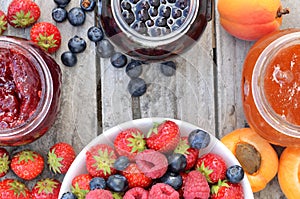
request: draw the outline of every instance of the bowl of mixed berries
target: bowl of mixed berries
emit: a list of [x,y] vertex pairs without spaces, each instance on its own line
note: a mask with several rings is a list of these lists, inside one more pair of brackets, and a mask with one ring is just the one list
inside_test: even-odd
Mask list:
[[181,198],[188,199],[215,199],[219,198],[242,199],[250,199],[254,198],[249,182],[243,170],[235,156],[215,137],[211,134],[196,126],[183,121],[166,118],[144,118],[123,123],[108,130],[90,142],[78,155],[69,169],[64,178],[59,195],[59,199],[113,199],[117,198],[130,199],[177,199]]

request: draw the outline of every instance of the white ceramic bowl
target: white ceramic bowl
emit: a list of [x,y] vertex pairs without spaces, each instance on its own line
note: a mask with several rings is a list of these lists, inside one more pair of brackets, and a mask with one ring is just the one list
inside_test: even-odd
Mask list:
[[[147,133],[151,127],[152,128],[154,122],[161,122],[165,120],[171,120],[175,122],[179,127],[182,135],[187,135],[193,130],[198,129],[202,129],[196,126],[180,120],[171,119],[167,118],[144,118],[126,122],[118,125],[106,131],[102,134],[97,137],[93,140],[79,153],[66,174],[62,183],[61,190],[60,188],[59,199],[62,195],[62,194],[70,190],[72,179],[76,176],[80,174],[87,173],[85,165],[85,155],[89,148],[99,143],[108,144],[113,145],[113,141],[116,136],[119,132],[128,128],[137,128],[141,130],[145,133]],[[211,138],[211,141],[208,147],[200,150],[200,155],[210,152],[215,153],[221,155],[225,159],[227,166],[236,165],[240,165],[238,161],[228,148],[224,145],[216,138],[210,134]],[[244,195],[245,199],[254,199],[253,193],[250,185],[246,175],[245,176],[241,183],[244,191]]]

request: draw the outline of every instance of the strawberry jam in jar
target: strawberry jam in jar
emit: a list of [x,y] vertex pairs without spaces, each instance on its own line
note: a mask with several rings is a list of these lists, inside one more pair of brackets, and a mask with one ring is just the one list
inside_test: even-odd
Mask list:
[[251,128],[271,143],[282,146],[300,146],[300,30],[294,29],[286,29],[268,35],[257,41],[249,51],[244,63],[242,77],[242,92],[243,106],[246,118]]
[[199,38],[202,34],[208,22],[211,18],[212,0],[108,0],[99,2],[99,14],[102,26],[106,35],[115,46],[128,55],[138,59],[147,61],[160,60],[179,54],[190,48]]
[[46,133],[54,122],[59,109],[59,104],[61,81],[61,72],[60,68],[52,58],[42,50],[34,44],[24,39],[14,37],[0,36],[0,145],[5,146],[15,146],[27,144],[32,142]]

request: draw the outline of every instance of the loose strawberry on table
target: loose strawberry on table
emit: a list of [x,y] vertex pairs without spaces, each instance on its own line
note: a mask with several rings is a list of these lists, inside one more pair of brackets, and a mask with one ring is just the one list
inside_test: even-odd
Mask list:
[[37,182],[32,189],[31,193],[32,197],[32,199],[57,199],[58,197],[61,185],[61,182],[56,179],[46,178],[45,179],[41,179],[38,181]]
[[40,17],[41,12],[39,7],[34,1],[30,0],[12,0],[8,7],[7,16],[8,23],[12,26],[16,28],[24,28],[28,27],[37,22],[37,21]]
[[7,25],[8,27],[7,23],[7,19],[6,14],[2,11],[0,9],[0,35],[2,35],[7,29]]
[[10,158],[9,153],[6,149],[1,147],[0,150],[0,177],[1,177],[5,176],[8,172],[10,168]]
[[15,179],[4,179],[4,180],[0,182],[0,198],[3,199],[30,199],[31,197],[31,193],[27,186],[23,183]]

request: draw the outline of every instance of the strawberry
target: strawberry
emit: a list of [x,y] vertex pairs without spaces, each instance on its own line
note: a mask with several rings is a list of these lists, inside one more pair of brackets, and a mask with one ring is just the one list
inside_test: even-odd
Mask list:
[[136,154],[146,149],[146,141],[145,141],[143,132],[138,129],[134,128],[130,128],[120,132],[117,136],[114,141],[114,145],[115,149],[119,156],[126,156],[131,160],[133,160]]
[[87,173],[83,173],[85,174],[80,174],[76,176],[72,179],[72,185],[71,189],[72,193],[73,193],[78,197],[76,198],[82,199],[80,198],[84,199],[86,195],[90,190],[90,188],[89,184],[93,177],[89,174]]
[[8,172],[10,168],[10,161],[9,152],[4,148],[0,148],[0,177],[1,177],[5,176]]
[[180,133],[178,125],[175,122],[168,120],[160,124],[155,123],[152,128],[149,132],[147,136],[146,141],[148,148],[164,153],[169,153],[173,151],[177,146],[179,142],[180,138]]
[[137,163],[131,163],[125,170],[120,173],[125,176],[128,182],[129,186],[129,188],[138,187],[146,188],[149,187],[152,182],[152,179],[148,177],[142,172],[139,169],[136,164]]
[[33,24],[40,18],[40,9],[39,7],[34,1],[30,0],[12,0],[8,7],[7,15],[8,23],[12,26],[16,28],[25,28],[32,25]]
[[22,150],[13,156],[11,162],[11,168],[16,175],[23,179],[27,180],[31,180],[37,177],[43,171],[44,167],[44,160],[41,154],[31,150]]
[[30,31],[30,35],[31,41],[32,41],[42,48],[44,50],[49,53],[53,53],[57,51],[60,48],[61,44],[61,34],[59,30],[54,24],[47,22],[40,22],[35,24],[34,24]]
[[211,191],[211,199],[244,199],[244,195],[242,187],[240,183],[232,183],[225,181],[227,180],[221,181],[221,179],[218,183],[218,184],[212,186]]
[[48,156],[47,155],[48,160],[47,162],[51,171],[55,173],[65,174],[68,170],[74,160],[76,156],[76,154],[73,148],[70,144],[63,142],[59,142],[55,144],[49,149]]
[[114,162],[116,161],[117,157],[113,148],[110,146],[106,144],[97,144],[89,149],[86,153],[86,166],[89,173],[94,177],[101,177],[105,179],[106,179],[111,175],[116,173],[117,171],[114,167]]
[[46,179],[41,179],[38,181],[36,183],[32,189],[31,193],[32,195],[32,199],[57,199],[58,197],[61,185],[61,183],[56,179],[44,178]]
[[7,28],[7,18],[5,14],[1,9],[0,12],[0,35],[2,35],[5,30],[6,32]]
[[193,199],[195,198],[208,199],[210,195],[210,190],[208,182],[206,180],[205,176],[200,172],[196,170],[192,170],[194,171],[189,172],[185,180],[184,187],[184,191],[183,195],[185,199]]
[[4,180],[0,182],[0,198],[3,199],[29,199],[31,198],[31,194],[30,191],[25,184],[17,180],[13,179],[4,179]]
[[199,150],[195,148],[190,147],[190,145],[188,143],[188,137],[181,137],[179,143],[174,151],[174,153],[179,153],[185,155],[187,162],[187,166],[186,164],[185,170],[189,170],[194,167],[198,158],[199,154]]
[[211,153],[207,153],[199,158],[198,159],[196,163],[196,169],[202,172],[203,174],[206,178],[209,183],[216,183],[220,180],[224,180],[226,178],[226,174],[227,166],[223,158],[219,155]]

